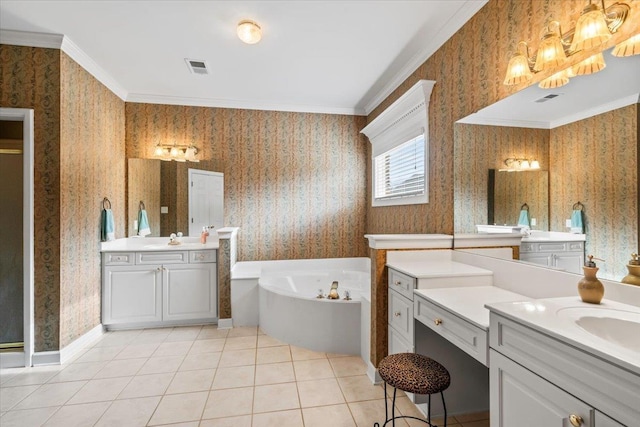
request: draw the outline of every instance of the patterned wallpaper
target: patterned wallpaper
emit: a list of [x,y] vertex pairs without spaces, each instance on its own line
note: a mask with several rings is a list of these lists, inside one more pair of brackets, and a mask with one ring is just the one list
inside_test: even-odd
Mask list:
[[55,350],[59,349],[60,277],[60,137],[60,63],[61,51],[54,49],[35,48],[4,45],[0,45],[0,106],[14,108],[34,108],[34,160],[35,164],[34,189],[34,296],[35,351]]
[[97,250],[100,240],[99,224],[103,197],[111,200],[116,227],[116,238],[125,237],[125,203],[124,116],[124,102],[66,55],[61,53],[61,92],[60,209],[60,348],[64,347],[83,334],[100,324],[101,290],[100,254]]
[[632,253],[638,253],[640,230],[638,224],[638,169],[639,153],[638,116],[639,104],[634,104],[627,107],[556,128],[551,131],[550,147],[551,157],[550,177],[551,227],[554,231],[564,229],[564,221],[570,217],[573,204],[579,201],[584,205],[585,226],[587,235],[586,252],[606,261],[597,263],[600,269],[599,276],[612,277],[619,280],[627,274],[626,265]]
[[366,256],[365,234],[367,189],[365,172],[368,161],[366,138],[358,132],[364,127],[364,117],[337,115],[126,103],[126,133],[127,157],[152,157],[154,144],[175,142],[179,144],[194,143],[201,151],[203,158],[214,160],[217,171],[225,173],[225,225],[240,226],[238,260],[296,259],[312,258]]
[[160,218],[161,194],[161,163],[166,163],[159,160],[143,159],[127,159],[127,236],[132,236],[137,235],[137,229],[134,229],[134,221],[137,221],[141,201],[143,202],[148,219],[151,233],[149,236],[161,236]]
[[[475,232],[476,224],[488,224],[487,211],[488,170],[504,168],[504,160],[511,157],[522,158],[534,158],[538,160],[542,170],[549,170],[549,130],[463,124],[459,123],[454,126],[454,155],[455,231],[460,233]],[[525,201],[520,201],[517,207],[526,202],[533,209],[542,202]],[[528,175],[527,171],[513,175]],[[517,222],[517,216],[510,224]]]
[[[454,155],[454,122],[523,88],[527,84],[511,87],[502,84],[508,61],[521,39],[536,43],[540,33],[548,20],[554,19],[566,24],[576,19],[585,5],[585,0],[490,0],[482,9],[447,41],[366,118],[369,123],[420,79],[436,80],[431,98],[429,118],[430,170],[430,203],[425,205],[373,208],[367,204],[368,218],[367,232],[372,233],[450,233],[462,231],[454,222],[454,171],[458,168],[457,159]],[[640,23],[632,21],[632,25],[626,25],[604,45],[610,47],[638,32]],[[592,50],[574,55],[567,65],[572,65],[591,55]],[[552,74],[548,72],[537,74],[529,84],[534,84]],[[632,1],[635,14],[640,10],[640,1]],[[370,179],[370,164],[367,162],[367,175]]]
[[531,229],[549,231],[549,188],[548,171],[544,171],[514,172],[497,171],[495,176],[494,195],[494,219],[493,223],[513,225],[517,224],[523,204],[527,203],[529,216],[531,223],[535,219],[537,225],[531,225]]

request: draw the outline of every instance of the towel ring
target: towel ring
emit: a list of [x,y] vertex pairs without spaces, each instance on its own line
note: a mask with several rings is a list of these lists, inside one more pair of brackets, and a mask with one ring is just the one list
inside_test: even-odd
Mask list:
[[573,205],[572,209],[574,210],[578,210],[582,211],[584,207],[584,205],[580,202],[579,201]]
[[525,203],[521,206],[520,210],[524,210],[528,211],[529,209],[529,207],[527,203]]
[[140,201],[139,204],[139,209],[141,210],[145,210],[145,205],[143,201]]
[[111,204],[110,200],[106,197],[104,197],[102,202],[103,208],[104,209],[111,209]]

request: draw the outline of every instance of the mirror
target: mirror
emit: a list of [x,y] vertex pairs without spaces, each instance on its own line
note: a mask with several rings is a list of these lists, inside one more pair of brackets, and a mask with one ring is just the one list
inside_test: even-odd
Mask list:
[[549,231],[548,202],[548,172],[539,170],[535,171],[519,172],[502,171],[494,169],[489,169],[488,180],[488,223],[499,225],[517,225],[521,210],[525,204],[529,214],[531,229],[536,230]]
[[142,202],[147,213],[150,233],[148,237],[168,236],[172,233],[180,231],[187,237],[189,228],[188,209],[188,169],[194,169],[212,171],[220,171],[219,167],[214,160],[205,160],[198,162],[187,162],[165,161],[153,159],[129,158],[128,162],[127,175],[127,236],[137,236],[137,229],[138,213]]
[[[543,90],[534,85],[458,121],[454,127],[454,233],[474,233],[476,224],[489,224],[489,170],[503,168],[505,158],[525,158],[538,160],[542,170],[547,170],[548,230],[567,232],[566,221],[571,217],[573,203],[580,201],[584,206],[584,221],[586,237],[586,253],[607,260],[598,264],[600,277],[619,280],[627,273],[626,266],[632,252],[637,252],[639,247],[638,186],[638,125],[640,82],[640,55],[618,59],[604,51],[607,67],[599,73],[572,78],[566,86],[551,90]],[[527,203],[533,211],[532,203],[522,200],[510,204]],[[518,172],[510,175],[525,175],[533,172]],[[502,220],[495,218],[494,222],[499,224]],[[540,221],[538,229],[545,227]]]

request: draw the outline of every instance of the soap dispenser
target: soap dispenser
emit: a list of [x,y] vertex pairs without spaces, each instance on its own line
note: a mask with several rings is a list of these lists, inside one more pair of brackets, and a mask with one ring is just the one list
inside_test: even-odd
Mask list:
[[632,259],[628,262],[627,267],[629,274],[622,279],[620,282],[633,285],[640,286],[640,258],[638,254],[635,253],[631,255]]
[[597,271],[599,270],[593,260],[594,256],[589,254],[587,262],[583,268],[584,276],[578,283],[578,292],[583,302],[595,304],[600,304],[604,294],[604,286],[598,279],[596,276]]

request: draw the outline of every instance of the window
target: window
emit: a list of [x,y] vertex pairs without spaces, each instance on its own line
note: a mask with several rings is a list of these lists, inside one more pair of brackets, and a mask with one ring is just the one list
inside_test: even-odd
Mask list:
[[[375,157],[375,166],[374,201],[379,201],[403,198],[413,198],[425,195],[425,164],[426,160],[425,139],[423,133]],[[394,200],[395,204],[401,204],[399,200]]]
[[410,89],[362,130],[372,143],[372,207],[382,206],[418,204],[428,204],[428,105],[434,81],[421,80]]

